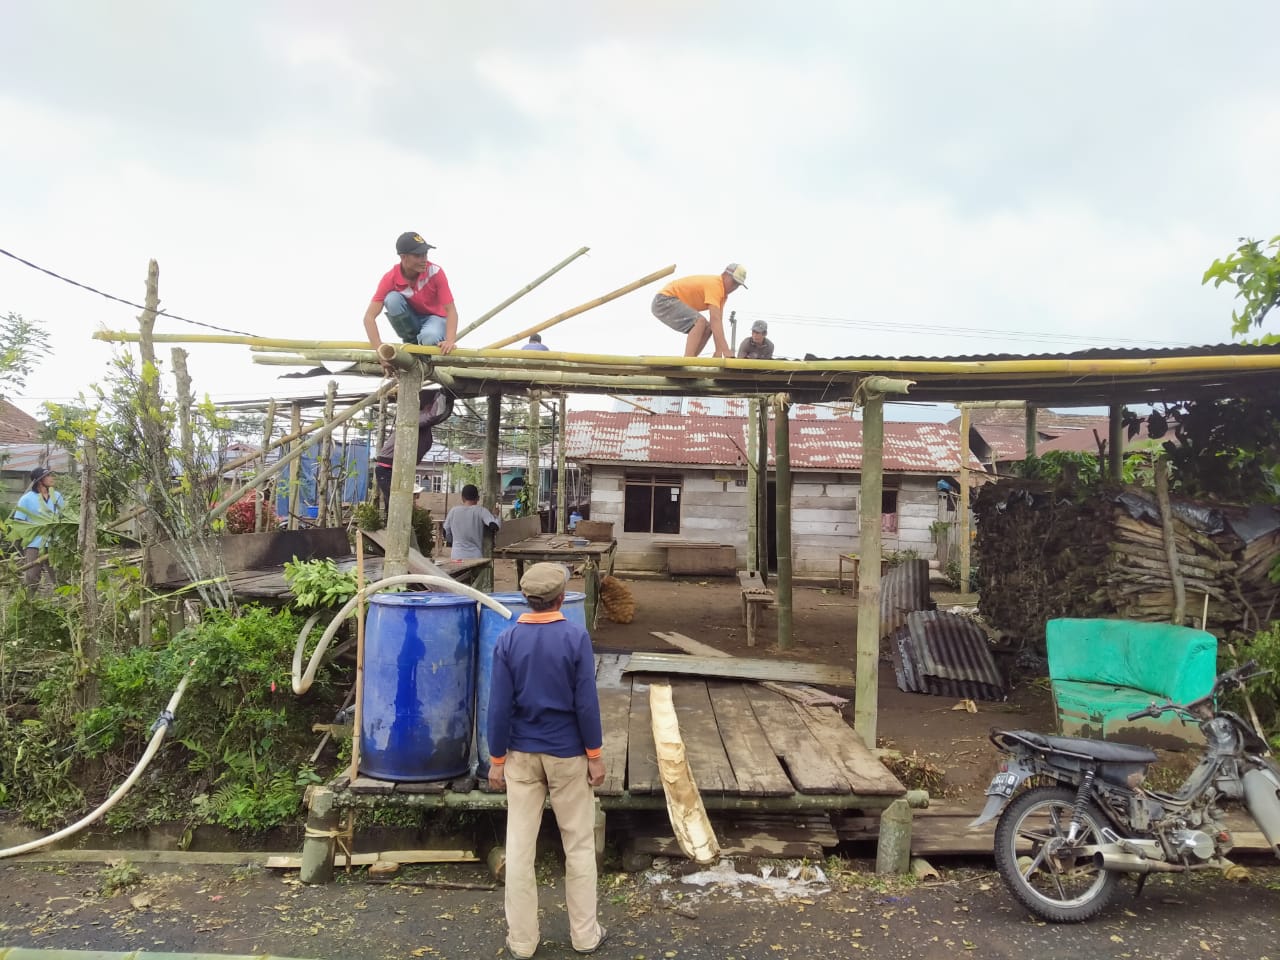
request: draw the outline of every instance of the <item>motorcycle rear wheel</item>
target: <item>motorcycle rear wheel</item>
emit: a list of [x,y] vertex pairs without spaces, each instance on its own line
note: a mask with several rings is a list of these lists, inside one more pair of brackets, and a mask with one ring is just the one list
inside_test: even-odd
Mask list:
[[[1093,918],[1105,908],[1114,894],[1119,878],[1117,873],[1098,868],[1090,856],[1075,857],[1064,843],[1074,812],[1075,794],[1066,788],[1042,785],[1028,790],[1013,800],[1000,817],[995,833],[994,857],[999,874],[1013,896],[1035,915],[1047,921],[1059,923],[1081,922]],[[1096,845],[1104,842],[1100,833],[1108,823],[1093,802],[1085,802],[1077,845]]]

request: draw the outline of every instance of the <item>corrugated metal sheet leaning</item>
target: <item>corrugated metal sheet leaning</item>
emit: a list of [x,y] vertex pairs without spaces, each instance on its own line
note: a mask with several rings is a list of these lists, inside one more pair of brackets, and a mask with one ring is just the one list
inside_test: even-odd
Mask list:
[[992,655],[985,630],[969,616],[941,611],[918,611],[907,615],[905,623],[894,630],[889,639],[898,685],[903,691],[986,701],[1002,701],[1007,699],[1007,689]]

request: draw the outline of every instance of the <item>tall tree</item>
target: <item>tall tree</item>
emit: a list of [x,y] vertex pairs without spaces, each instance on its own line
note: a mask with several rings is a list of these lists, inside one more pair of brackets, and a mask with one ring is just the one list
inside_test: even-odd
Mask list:
[[[1202,277],[1202,284],[1213,281],[1215,288],[1229,283],[1237,288],[1237,298],[1244,301],[1243,307],[1232,312],[1232,334],[1243,338],[1253,327],[1261,326],[1268,313],[1280,300],[1280,236],[1275,236],[1264,245],[1261,241],[1242,238],[1239,246],[1224,259],[1216,259]],[[1264,334],[1257,339],[1261,343],[1280,343],[1280,335]]]
[[0,400],[9,400],[12,394],[24,388],[27,378],[41,359],[51,352],[49,334],[39,322],[26,320],[20,313],[8,312],[0,323]]

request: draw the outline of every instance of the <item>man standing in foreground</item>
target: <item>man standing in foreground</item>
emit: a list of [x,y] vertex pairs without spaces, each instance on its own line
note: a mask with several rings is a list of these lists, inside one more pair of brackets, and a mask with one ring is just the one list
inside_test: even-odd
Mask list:
[[[377,327],[377,315],[385,308],[388,321],[404,343],[415,343],[428,346],[439,345],[442,355],[451,352],[455,345],[458,317],[452,293],[443,270],[436,264],[429,262],[428,253],[433,247],[417,233],[407,232],[397,238],[396,251],[401,261],[382,277],[364,316],[364,327],[371,345],[376,351],[382,342]],[[389,362],[379,360],[388,376],[395,372]]]
[[508,927],[506,947],[515,958],[532,958],[540,943],[535,865],[536,844],[548,791],[561,836],[566,858],[565,895],[572,946],[577,953],[592,954],[607,940],[607,931],[598,923],[592,787],[603,784],[602,731],[591,640],[585,628],[568,622],[560,611],[569,574],[561,564],[539,563],[528,568],[519,586],[532,611],[523,615],[496,640],[488,719],[488,738],[491,755],[489,786],[507,792],[505,910]]
[[[48,467],[37,467],[31,472],[29,489],[19,500],[12,516],[15,521],[31,523],[39,519],[55,517],[61,514],[65,506],[65,499],[61,493],[54,490],[54,474]],[[28,588],[39,587],[42,578],[47,578],[51,585],[56,585],[53,569],[49,562],[46,549],[47,537],[42,534],[31,539],[24,550],[24,583]]]
[[449,510],[443,525],[446,541],[451,547],[451,560],[483,558],[483,535],[487,528],[496,533],[500,522],[485,508],[479,505],[479,490],[474,484],[466,484],[460,493],[464,503]]
[[747,359],[772,359],[775,345],[767,337],[767,323],[762,320],[757,320],[752,323],[750,335],[742,341],[738,348],[737,357]]
[[[669,327],[687,335],[684,357],[697,357],[709,340],[714,338],[714,357],[733,357],[732,351],[725,337],[723,321],[723,309],[726,297],[740,286],[745,289],[746,268],[736,263],[730,263],[720,275],[695,275],[673,280],[655,295],[651,308],[652,314]],[[701,314],[704,309],[709,314],[705,317]]]

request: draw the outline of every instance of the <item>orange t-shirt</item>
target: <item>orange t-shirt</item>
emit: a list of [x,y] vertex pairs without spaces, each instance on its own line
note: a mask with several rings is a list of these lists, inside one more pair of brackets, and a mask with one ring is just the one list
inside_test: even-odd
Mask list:
[[723,308],[726,298],[722,275],[694,275],[673,280],[660,290],[661,295],[675,297],[695,311],[707,310],[711,307]]

